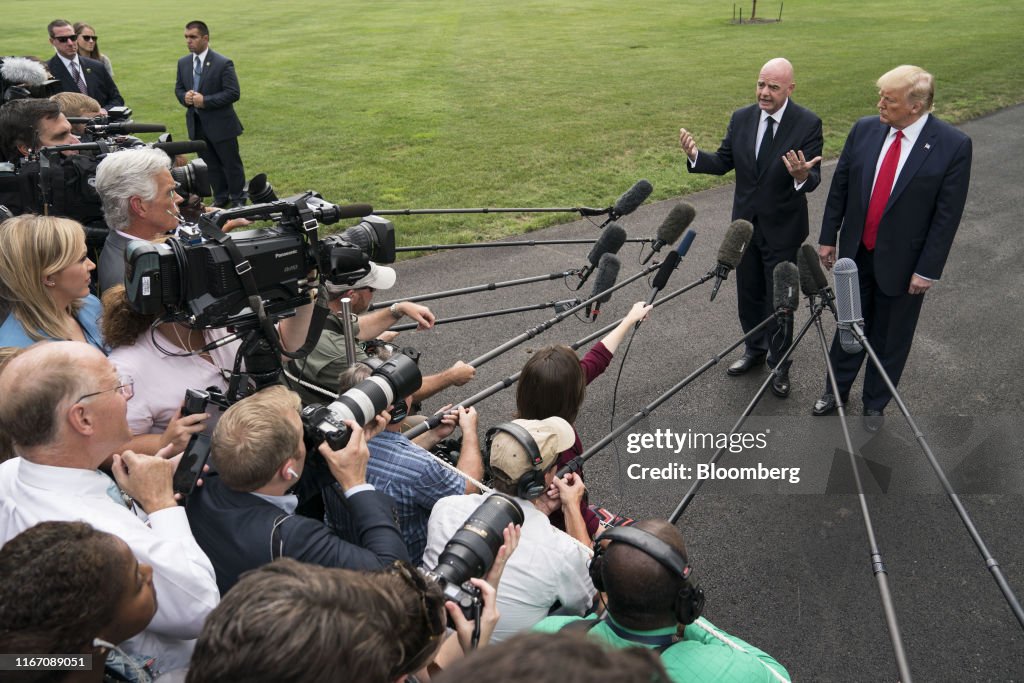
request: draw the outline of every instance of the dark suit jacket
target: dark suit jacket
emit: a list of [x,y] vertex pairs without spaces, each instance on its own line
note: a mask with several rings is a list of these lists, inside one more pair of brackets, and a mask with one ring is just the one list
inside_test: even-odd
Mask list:
[[[105,109],[118,106],[124,106],[124,101],[106,67],[101,61],[79,56],[79,60],[86,82],[89,96],[94,98]],[[79,92],[78,86],[65,66],[59,55],[55,54],[48,62],[48,67],[52,75],[59,80],[64,92]]]
[[177,98],[182,105],[187,107],[186,122],[190,138],[195,139],[195,119],[198,117],[205,135],[210,141],[217,142],[242,135],[243,127],[233,108],[233,103],[240,99],[240,88],[232,60],[209,49],[204,64],[198,92],[204,96],[204,107],[198,108],[185,105],[185,93],[193,88],[193,53],[178,60],[175,90]]
[[[906,293],[913,273],[937,280],[941,275],[965,206],[969,183],[972,158],[972,141],[964,133],[931,115],[923,128],[894,185],[880,223],[874,255],[875,277],[882,292],[890,296]],[[860,119],[851,129],[835,171],[826,204],[819,241],[821,245],[835,246],[838,238],[838,257],[855,258],[860,244],[877,162],[885,138],[891,128],[880,122],[877,115]]]
[[790,99],[781,122],[777,125],[770,154],[772,159],[763,172],[758,175],[755,154],[755,144],[761,109],[755,104],[733,112],[725,138],[715,153],[700,151],[694,166],[685,164],[690,172],[722,175],[735,168],[736,178],[732,218],[754,221],[766,242],[774,249],[794,248],[805,240],[809,232],[806,193],[813,191],[820,182],[820,165],[814,166],[799,191],[794,189],[794,181],[780,158],[789,150],[802,150],[807,160],[819,156],[823,149],[822,124],[819,117]]
[[125,264],[124,259],[128,240],[115,230],[109,230],[97,266],[99,291],[102,292],[115,285],[124,283]]
[[359,570],[379,570],[398,560],[409,562],[409,555],[395,519],[394,502],[390,497],[377,491],[360,492],[347,499],[347,507],[358,545],[343,540],[320,521],[297,515],[289,516],[276,506],[254,495],[231,490],[215,475],[204,475],[204,484],[190,496],[186,509],[193,535],[214,566],[218,585],[222,594],[237,582],[240,574],[283,556],[318,565]]

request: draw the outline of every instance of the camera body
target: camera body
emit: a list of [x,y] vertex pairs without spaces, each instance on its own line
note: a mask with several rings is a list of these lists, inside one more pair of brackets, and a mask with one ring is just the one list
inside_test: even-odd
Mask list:
[[413,360],[401,354],[396,354],[376,368],[369,377],[342,394],[337,400],[329,405],[310,404],[301,411],[305,445],[311,458],[315,459],[319,456],[318,445],[326,441],[333,450],[341,449],[348,443],[351,433],[343,421],[351,420],[360,425],[368,424],[375,416],[389,406],[418,390],[422,383],[422,376],[418,366]]
[[[351,284],[368,274],[370,260],[387,263],[395,261],[395,229],[390,221],[372,215],[340,234],[318,237],[319,223],[332,224],[344,217],[339,207],[325,202],[312,191],[282,200],[203,215],[198,226],[206,241],[170,239],[162,243],[131,241],[126,248],[126,285],[129,303],[135,311],[147,314],[166,313],[169,318],[196,328],[212,328],[244,324],[256,319],[243,277],[256,289],[268,316],[289,311],[310,302],[308,293],[317,283],[308,279],[309,272],[317,269],[320,279],[337,284]],[[272,228],[233,232],[226,239],[219,227],[234,217],[268,218],[277,221]],[[228,238],[234,244],[231,249],[224,243]]]
[[470,583],[468,579],[483,577],[490,569],[504,540],[503,531],[510,524],[522,525],[524,520],[524,513],[516,500],[501,493],[493,493],[484,500],[470,515],[448,542],[438,558],[437,566],[433,570],[421,569],[421,573],[439,584],[447,601],[453,602],[461,608],[467,619],[474,619],[482,603],[481,595],[478,589]]

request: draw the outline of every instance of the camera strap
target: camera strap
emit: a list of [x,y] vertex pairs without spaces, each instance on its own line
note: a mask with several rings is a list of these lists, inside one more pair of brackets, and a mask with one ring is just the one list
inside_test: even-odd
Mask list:
[[265,337],[269,341],[276,352],[280,352],[280,346],[276,331],[271,320],[266,314],[252,271],[251,263],[243,256],[231,237],[225,233],[205,215],[200,218],[198,226],[204,238],[223,246],[231,257],[234,268],[244,288],[250,307],[256,315],[260,327]]

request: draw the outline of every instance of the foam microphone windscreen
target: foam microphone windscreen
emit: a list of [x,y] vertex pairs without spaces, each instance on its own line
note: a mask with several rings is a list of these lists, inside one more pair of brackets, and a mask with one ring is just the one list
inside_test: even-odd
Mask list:
[[813,249],[810,245],[805,244],[798,250],[797,257],[797,263],[799,274],[801,290],[804,295],[809,296],[818,294],[821,290],[816,278],[812,271],[813,267],[817,265],[820,271],[820,264],[818,264],[818,258]]
[[612,213],[614,217],[619,217],[627,215],[636,210],[647,198],[653,192],[653,187],[650,182],[644,179],[638,181],[617,200],[613,206]]
[[601,294],[600,298],[596,299],[598,303],[607,303],[613,294],[609,291],[615,284],[621,268],[621,261],[616,255],[609,253],[602,255],[598,264],[593,287],[591,297]]
[[151,145],[152,148],[162,150],[173,159],[174,156],[193,153],[200,153],[205,151],[207,146],[205,141],[199,140],[187,141],[158,142]]
[[797,308],[799,301],[799,273],[796,265],[788,261],[783,261],[776,265],[773,271],[773,306],[776,311],[783,309],[791,312]]
[[22,57],[5,57],[0,68],[0,75],[10,84],[23,84],[30,87],[42,85],[48,80],[47,72],[43,65],[33,60]]
[[726,232],[718,252],[717,261],[731,269],[738,267],[744,252],[752,238],[754,226],[748,221],[740,219],[732,222]]
[[656,239],[665,244],[673,244],[683,233],[687,229],[694,219],[696,214],[696,210],[690,203],[682,202],[675,205],[670,211],[656,233]]
[[626,231],[616,223],[611,223],[602,231],[601,235],[595,243],[588,256],[588,260],[591,265],[596,267],[604,254],[616,254],[624,244],[627,238]]

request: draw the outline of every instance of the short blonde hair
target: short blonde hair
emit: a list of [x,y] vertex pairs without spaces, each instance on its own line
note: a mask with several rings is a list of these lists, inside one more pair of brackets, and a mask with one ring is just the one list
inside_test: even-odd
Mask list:
[[93,112],[100,113],[101,107],[97,100],[85,94],[78,92],[62,92],[54,95],[49,98],[57,103],[62,113],[67,117],[74,117],[81,116],[86,112]]
[[911,65],[901,65],[882,75],[876,83],[878,89],[895,90],[907,89],[908,93],[908,100],[912,103],[919,103],[923,105],[922,113],[931,111],[933,106],[934,92],[934,77],[930,73],[919,67]]
[[301,437],[301,428],[297,428],[285,418],[291,410],[297,415],[302,410],[299,395],[283,386],[272,386],[244,399],[229,408],[220,419],[212,437],[211,454],[223,482],[231,489],[244,492],[251,492],[267,484],[273,477],[277,469],[289,458],[295,456],[297,440]]
[[78,261],[86,249],[84,227],[72,219],[24,214],[0,223],[0,304],[20,322],[26,334],[34,340],[63,339],[66,333],[64,313],[75,314],[81,306],[81,300],[72,301],[67,311],[61,311],[44,285],[45,279]]

